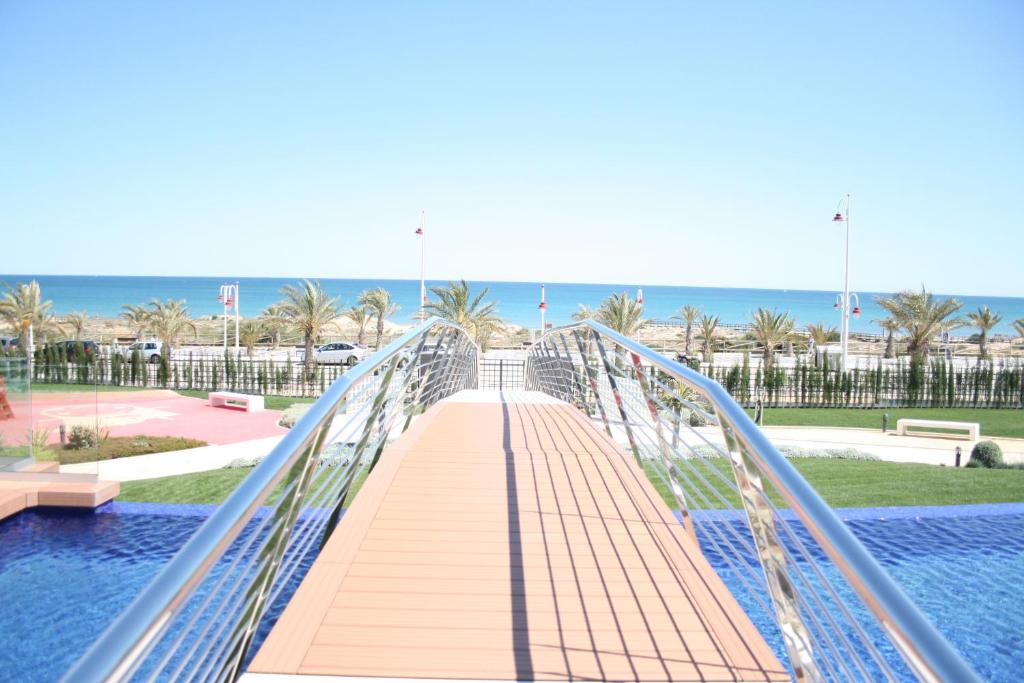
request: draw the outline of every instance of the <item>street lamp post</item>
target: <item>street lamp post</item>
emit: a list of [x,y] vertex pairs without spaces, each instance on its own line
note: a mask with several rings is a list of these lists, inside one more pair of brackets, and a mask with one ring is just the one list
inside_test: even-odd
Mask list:
[[425,211],[421,211],[421,218],[419,227],[415,230],[415,235],[419,237],[421,247],[420,270],[420,322],[425,321],[426,317],[425,307],[427,302],[425,286],[424,271],[424,262],[425,240],[423,227],[425,214]]
[[545,319],[547,307],[545,292],[545,285],[541,284],[541,299],[538,308],[540,312],[540,332],[542,337],[546,330],[546,319]]
[[[850,236],[850,206],[851,196],[848,192],[845,196],[846,208],[845,213],[840,211],[844,199],[840,200],[832,222],[846,224],[845,247],[845,262],[844,289],[841,298],[836,304],[841,314],[841,370],[846,372],[848,361],[849,321],[851,311],[856,318],[860,315],[859,299],[856,294],[851,294],[849,272],[850,260],[849,256]],[[851,306],[853,298],[857,301],[856,305]]]

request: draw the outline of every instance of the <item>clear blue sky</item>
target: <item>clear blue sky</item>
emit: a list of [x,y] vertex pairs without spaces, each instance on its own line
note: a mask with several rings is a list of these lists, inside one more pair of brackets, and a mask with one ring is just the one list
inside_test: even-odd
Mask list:
[[921,285],[944,293],[1021,295],[1024,236],[1024,6],[1023,2],[737,3],[552,3],[132,2],[3,2],[0,10],[0,272],[418,278],[418,247],[412,234],[421,209],[427,210],[428,277],[835,289],[842,282],[842,232],[828,221],[843,193],[853,192],[853,288],[878,291]]

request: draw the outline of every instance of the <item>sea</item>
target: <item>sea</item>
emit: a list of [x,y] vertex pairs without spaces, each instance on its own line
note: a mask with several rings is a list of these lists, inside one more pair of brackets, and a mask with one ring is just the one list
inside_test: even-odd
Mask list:
[[[196,317],[219,315],[224,310],[217,298],[222,284],[239,284],[241,316],[252,317],[281,298],[281,287],[300,281],[286,278],[239,278],[167,276],[116,276],[0,274],[0,285],[38,280],[45,298],[53,301],[53,312],[59,315],[82,310],[93,316],[116,317],[125,305],[147,303],[152,299],[184,299],[191,314]],[[840,314],[835,308],[837,291],[644,285],[640,284],[546,283],[546,322],[556,325],[567,324],[580,304],[595,307],[610,294],[627,291],[634,298],[642,288],[646,319],[669,320],[683,306],[690,304],[719,317],[722,323],[745,323],[760,306],[792,314],[799,326],[819,322],[839,328]],[[486,300],[497,302],[498,316],[516,325],[539,329],[541,283],[470,281],[472,294],[487,288]],[[418,314],[419,280],[320,279],[322,286],[344,306],[355,304],[361,291],[375,287],[386,287],[400,307],[393,322],[410,323]],[[1004,318],[993,333],[1012,334],[1011,322],[1024,317],[1024,298],[945,294],[963,302],[963,313],[987,305]],[[858,292],[861,316],[851,319],[851,331],[880,332],[874,321],[885,316],[875,299],[891,293]],[[427,287],[446,285],[446,281],[428,280]]]

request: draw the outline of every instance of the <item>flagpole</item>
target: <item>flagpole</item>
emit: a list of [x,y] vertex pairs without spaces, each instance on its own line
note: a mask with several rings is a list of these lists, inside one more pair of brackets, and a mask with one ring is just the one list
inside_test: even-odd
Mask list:
[[240,322],[240,305],[239,301],[240,297],[240,287],[238,281],[235,282],[235,294],[234,298],[235,312],[235,348],[236,358],[238,358],[240,350],[239,328]]
[[423,229],[425,218],[425,211],[421,211],[421,218],[419,227],[416,233],[420,238],[421,249],[420,270],[420,318],[421,322],[426,321],[426,313],[425,309],[426,301],[425,280],[424,273],[425,251],[425,235]]
[[540,319],[541,323],[540,328],[540,334],[542,335],[546,332],[545,316],[547,307],[545,293],[545,285],[541,284],[541,299],[539,307],[540,313]]
[[[644,299],[643,295],[642,288],[637,288],[637,303],[642,309],[644,305]],[[636,334],[636,339],[639,344],[640,341],[640,331],[638,327]]]

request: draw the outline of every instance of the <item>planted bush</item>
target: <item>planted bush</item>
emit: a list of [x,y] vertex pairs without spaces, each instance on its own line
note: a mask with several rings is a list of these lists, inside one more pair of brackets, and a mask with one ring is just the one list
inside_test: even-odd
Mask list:
[[691,410],[689,415],[688,422],[689,426],[694,427],[702,427],[707,425],[707,419],[703,414],[695,410]]
[[998,444],[992,441],[980,441],[972,450],[970,459],[967,465],[969,467],[998,468],[1003,467],[1003,462],[1002,451]]
[[89,428],[83,425],[73,425],[68,435],[67,448],[74,450],[93,449],[98,447],[99,443],[99,436],[96,429]]

